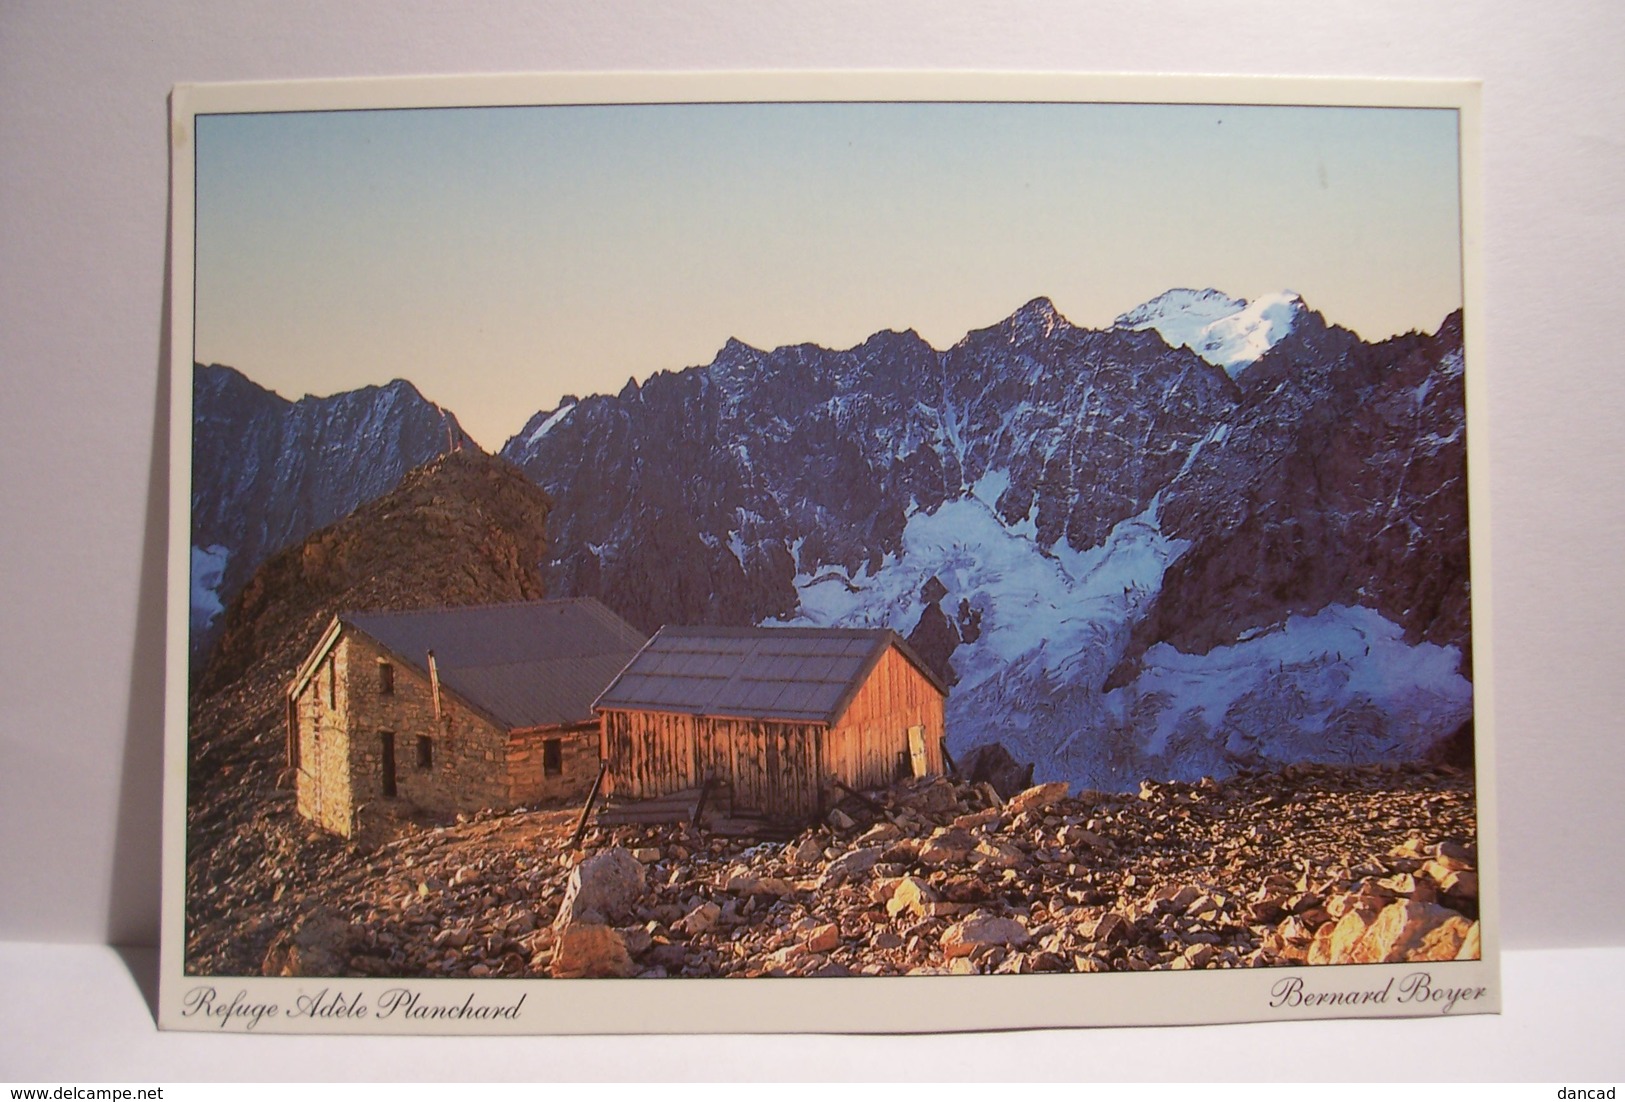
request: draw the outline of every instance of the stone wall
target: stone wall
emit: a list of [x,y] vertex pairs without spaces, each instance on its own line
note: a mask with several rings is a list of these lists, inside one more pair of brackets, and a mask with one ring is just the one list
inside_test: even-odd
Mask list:
[[350,752],[348,730],[343,718],[347,695],[345,681],[339,674],[337,654],[330,652],[295,700],[297,760],[296,795],[298,813],[327,830],[349,837],[353,826],[353,801],[350,780]]
[[[531,806],[555,802],[583,800],[597,775],[599,764],[599,725],[592,724],[578,727],[516,731],[510,736],[507,757],[511,781],[511,798],[514,805]],[[557,742],[561,768],[556,775],[548,775],[545,768],[548,742]]]
[[[384,794],[385,734],[393,734],[395,803],[440,812],[472,811],[509,805],[506,732],[464,706],[449,693],[441,693],[440,719],[436,721],[432,689],[426,677],[394,660],[367,638],[348,631],[337,647],[340,680],[344,684],[351,734],[349,759],[352,797],[358,808],[391,800]],[[391,691],[385,691],[386,665]]]
[[[443,691],[438,722],[428,677],[392,658],[366,636],[346,630],[295,701],[299,760],[296,785],[298,813],[328,830],[349,838],[370,818],[390,818],[414,808],[437,812],[461,812],[583,799],[598,770],[598,727],[507,732]],[[394,796],[385,796],[386,735],[392,736]],[[547,742],[558,741],[560,772],[547,774]]]

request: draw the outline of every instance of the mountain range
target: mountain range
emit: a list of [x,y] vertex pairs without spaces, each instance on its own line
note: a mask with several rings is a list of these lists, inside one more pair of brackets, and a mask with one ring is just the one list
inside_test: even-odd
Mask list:
[[[948,703],[951,749],[999,740],[1046,776],[1119,791],[1144,776],[1181,780],[1285,761],[1382,761],[1423,757],[1471,721],[1463,355],[1459,312],[1428,333],[1371,342],[1328,322],[1291,292],[1246,302],[1212,291],[1172,290],[1096,331],[1075,326],[1042,297],[940,351],[913,332],[881,332],[844,351],[807,344],[761,350],[730,340],[710,362],[537,412],[500,453],[554,500],[543,580],[550,595],[595,596],[648,632],[666,623],[887,625],[906,635],[955,684]],[[403,383],[289,404],[224,368],[199,369],[194,497],[194,638],[210,593],[224,603],[256,560],[389,488],[405,470],[450,447],[471,447],[452,418]],[[209,568],[219,548],[227,565],[214,586]]]

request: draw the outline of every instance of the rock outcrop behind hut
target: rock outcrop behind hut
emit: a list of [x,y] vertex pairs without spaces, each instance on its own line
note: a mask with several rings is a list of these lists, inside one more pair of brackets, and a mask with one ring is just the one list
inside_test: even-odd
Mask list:
[[219,637],[227,609],[260,565],[277,552],[395,488],[407,472],[449,451],[474,447],[455,418],[402,379],[323,397],[307,396],[292,402],[222,365],[193,366],[193,445],[191,515],[191,655],[194,662],[205,661]]

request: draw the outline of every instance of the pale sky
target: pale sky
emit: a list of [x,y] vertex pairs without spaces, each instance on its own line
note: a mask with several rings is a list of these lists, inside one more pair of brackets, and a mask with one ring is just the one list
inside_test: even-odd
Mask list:
[[200,116],[197,120],[195,360],[229,364],[290,399],[407,377],[492,451],[563,395],[618,391],[628,378],[707,363],[730,336],[763,349],[806,341],[844,349],[883,329],[914,329],[940,349],[1045,294],[1075,323],[1096,328],[1171,287],[1214,288],[1244,299],[1289,288],[1332,321],[1374,340],[1411,329],[1431,330],[1462,301],[1455,110],[1071,104],[721,104],[496,108]]

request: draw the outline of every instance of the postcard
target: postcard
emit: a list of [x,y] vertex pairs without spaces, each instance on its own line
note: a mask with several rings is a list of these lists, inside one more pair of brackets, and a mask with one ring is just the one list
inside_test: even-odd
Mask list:
[[179,86],[173,94],[172,431],[161,1026],[223,1032],[895,1032],[1484,1013],[1498,1010],[1476,85],[1472,83],[931,73],[533,76]]

